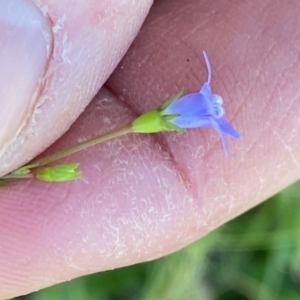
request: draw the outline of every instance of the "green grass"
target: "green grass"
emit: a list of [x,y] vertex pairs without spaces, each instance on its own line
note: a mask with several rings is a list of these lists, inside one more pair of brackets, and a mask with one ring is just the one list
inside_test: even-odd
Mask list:
[[237,299],[274,300],[279,299],[298,300],[300,293],[300,183],[297,183],[266,202],[220,228],[206,237],[196,242],[182,250],[167,257],[151,262],[88,276],[55,286],[30,295],[25,299],[30,300],[86,300],[136,300],[183,300],[187,299],[214,300],[232,300]]

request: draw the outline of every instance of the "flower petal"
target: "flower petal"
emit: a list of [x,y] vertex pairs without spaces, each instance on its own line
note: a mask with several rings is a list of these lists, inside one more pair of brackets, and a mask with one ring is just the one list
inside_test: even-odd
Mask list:
[[241,138],[241,136],[231,125],[226,119],[222,118],[221,118],[217,120],[217,121],[222,131],[222,132],[231,137],[237,139]]
[[210,81],[211,83],[212,71],[211,66],[207,55],[205,51],[203,51],[203,53],[207,69],[208,75],[208,77],[207,82],[204,83],[200,91],[201,95],[202,94],[209,99],[211,94],[212,94],[211,90]]
[[226,156],[228,156],[228,147],[226,139],[223,133],[224,133],[218,122],[220,120],[217,120],[212,117],[209,118],[211,126],[211,127],[215,129],[219,134],[221,138],[223,146],[224,151]]
[[214,112],[213,107],[210,101],[200,93],[191,93],[193,94],[186,95],[172,103],[161,112],[162,115],[181,115],[187,117],[196,117],[201,118],[201,116],[212,115]]
[[211,127],[207,116],[189,115],[181,115],[177,117],[168,122],[170,122],[179,127],[187,129],[190,128],[209,127]]
[[208,77],[207,84],[210,85],[210,83],[212,75],[212,70],[209,59],[208,58],[206,51],[203,51],[203,54],[205,61],[208,73]]
[[210,84],[206,82],[205,84],[204,82],[204,84],[199,92],[199,93],[204,95],[205,97],[209,99],[211,97],[212,93]]

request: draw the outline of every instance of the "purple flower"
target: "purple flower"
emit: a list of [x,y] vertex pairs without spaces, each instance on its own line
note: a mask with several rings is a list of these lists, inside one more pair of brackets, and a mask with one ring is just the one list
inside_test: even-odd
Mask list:
[[168,118],[168,122],[182,129],[204,127],[210,127],[216,130],[219,134],[222,140],[224,150],[226,155],[228,155],[228,149],[225,134],[236,139],[240,138],[241,136],[229,123],[224,117],[223,100],[221,96],[212,93],[210,84],[212,71],[209,60],[205,51],[203,52],[208,72],[208,80],[204,84],[199,92],[186,95],[172,102],[168,105],[162,108],[161,115]]

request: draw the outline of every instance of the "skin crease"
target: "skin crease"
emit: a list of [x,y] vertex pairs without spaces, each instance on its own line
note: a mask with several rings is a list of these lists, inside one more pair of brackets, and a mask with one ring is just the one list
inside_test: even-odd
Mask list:
[[206,49],[212,65],[212,90],[223,97],[226,117],[243,136],[242,141],[229,140],[229,158],[225,159],[220,139],[212,129],[192,129],[184,135],[169,133],[154,135],[130,135],[116,139],[65,159],[66,162],[80,162],[84,176],[82,180],[61,184],[50,184],[32,181],[26,181],[2,188],[0,198],[0,298],[4,299],[26,293],[85,274],[132,264],[156,258],[181,248],[262,201],[299,178],[300,172],[299,115],[299,57],[298,50],[300,21],[298,0],[288,0],[283,7],[281,1],[208,1],[188,0],[183,1],[163,0],[155,2],[143,27],[124,59],[104,87],[68,132],[56,143],[48,149],[47,154],[74,144],[79,141],[126,125],[142,112],[155,107],[182,88],[189,92],[198,91],[207,77],[201,50]]

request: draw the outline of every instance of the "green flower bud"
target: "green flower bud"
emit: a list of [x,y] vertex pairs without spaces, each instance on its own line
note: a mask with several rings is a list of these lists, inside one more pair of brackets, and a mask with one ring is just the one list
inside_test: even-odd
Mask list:
[[78,170],[79,164],[80,163],[74,163],[72,164],[66,164],[58,165],[51,167],[47,167],[40,169],[36,172],[36,178],[39,180],[49,182],[62,182],[74,180],[81,178],[81,172],[82,171]]

